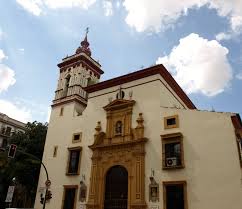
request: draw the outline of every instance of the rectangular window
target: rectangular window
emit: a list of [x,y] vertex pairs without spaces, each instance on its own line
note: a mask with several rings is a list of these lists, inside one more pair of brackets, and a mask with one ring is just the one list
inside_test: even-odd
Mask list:
[[11,127],[7,127],[5,134],[8,136],[12,135],[11,134],[12,127],[11,129]]
[[4,147],[3,146],[3,138],[0,138],[0,148]]
[[58,115],[63,116],[64,108],[65,107],[61,107],[60,112],[60,114]]
[[67,175],[79,175],[80,162],[81,150],[83,148],[79,147],[75,147],[73,148],[68,148],[69,150],[69,154],[67,168]]
[[182,134],[180,133],[175,133],[171,134],[161,135],[162,141],[162,161],[163,169],[169,169],[180,168],[184,168],[184,158],[183,143]]
[[176,119],[174,118],[171,118],[167,119],[167,125],[169,126],[177,124],[176,123]]
[[64,186],[63,202],[63,206],[62,209],[75,209],[76,202],[77,190],[78,186],[76,185],[67,185],[69,186]]
[[81,133],[77,133],[73,134],[72,140],[72,144],[73,143],[81,142],[82,137],[82,133],[80,132]]
[[238,144],[239,142],[239,147],[240,155],[240,159],[242,162],[242,138],[240,138]]
[[242,166],[242,130],[237,130],[236,133],[237,131],[236,137],[237,135],[237,143],[239,156],[241,168]]
[[178,128],[179,126],[178,115],[174,115],[174,116],[165,117],[164,120],[164,128],[167,129],[174,128]]
[[56,157],[57,155],[58,146],[54,146],[53,157]]
[[184,181],[178,181],[174,182],[163,182],[163,193],[164,209],[187,209],[187,199],[186,182]]
[[2,127],[1,129],[1,133],[4,134],[5,134],[5,127]]
[[7,139],[5,138],[0,138],[0,148],[4,148],[4,150],[7,145]]

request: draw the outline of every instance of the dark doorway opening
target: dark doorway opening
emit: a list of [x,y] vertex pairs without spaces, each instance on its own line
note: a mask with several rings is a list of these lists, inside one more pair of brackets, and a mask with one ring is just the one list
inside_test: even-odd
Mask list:
[[128,173],[126,169],[122,166],[112,166],[108,171],[106,175],[105,195],[104,205],[104,209],[127,209],[128,189]]
[[166,209],[185,209],[184,204],[184,189],[182,184],[177,184],[179,185],[166,185]]
[[76,188],[65,188],[64,199],[64,204],[63,209],[74,209],[75,203],[76,192]]

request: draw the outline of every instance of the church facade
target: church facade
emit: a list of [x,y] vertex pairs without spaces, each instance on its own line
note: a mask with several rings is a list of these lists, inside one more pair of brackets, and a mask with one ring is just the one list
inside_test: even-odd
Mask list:
[[[86,35],[75,54],[65,58],[58,65],[60,72],[57,88],[53,102],[43,158],[43,162],[47,168],[50,181],[47,188],[52,194],[52,199],[47,198],[45,208],[50,209],[181,209],[241,209],[242,201],[242,125],[239,114],[198,110],[192,102],[168,72],[163,65],[158,65],[108,80],[99,82],[100,76],[104,73],[99,63],[92,58]],[[41,169],[35,204],[35,209],[41,209],[46,187],[46,175],[44,169]]]

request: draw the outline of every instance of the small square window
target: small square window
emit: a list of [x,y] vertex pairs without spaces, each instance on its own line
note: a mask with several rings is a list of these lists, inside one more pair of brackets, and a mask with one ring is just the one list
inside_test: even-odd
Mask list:
[[76,141],[80,139],[80,135],[79,134],[75,134],[74,137],[74,141]]
[[164,120],[164,128],[167,129],[174,128],[178,128],[179,126],[178,115],[174,115],[174,116],[165,117]]
[[180,133],[174,133],[176,134],[172,134],[162,135],[162,161],[163,169],[185,168],[184,167],[184,158],[183,147],[182,134]]
[[72,144],[73,143],[81,142],[82,137],[82,133],[80,132],[81,133],[77,133],[73,134],[72,140]]
[[169,126],[177,124],[176,123],[176,118],[170,118],[168,119],[167,120],[167,125]]
[[67,173],[65,174],[70,175],[79,175],[80,162],[81,156],[81,152],[82,148],[80,147],[76,147],[72,148],[68,148],[69,150],[69,154],[67,168]]

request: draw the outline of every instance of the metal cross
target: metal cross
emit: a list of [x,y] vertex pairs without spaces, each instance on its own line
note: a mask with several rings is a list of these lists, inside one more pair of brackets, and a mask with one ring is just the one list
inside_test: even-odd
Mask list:
[[87,35],[89,31],[89,27],[87,27],[86,30],[86,35]]

